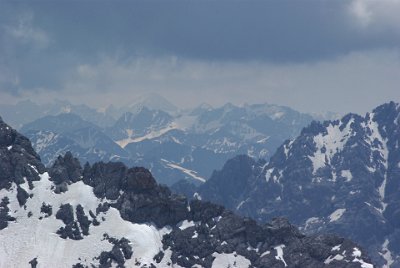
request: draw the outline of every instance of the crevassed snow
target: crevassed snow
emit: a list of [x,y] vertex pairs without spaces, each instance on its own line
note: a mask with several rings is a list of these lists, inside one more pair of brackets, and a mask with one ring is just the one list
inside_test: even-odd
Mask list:
[[[313,166],[313,171],[314,175],[319,168],[323,167],[327,164],[329,164],[334,155],[339,152],[343,150],[344,145],[346,144],[348,140],[351,135],[351,125],[355,119],[351,118],[343,130],[339,130],[342,122],[336,125],[330,124],[326,129],[327,132],[326,136],[321,133],[314,137],[314,141],[316,145],[316,150],[313,156],[309,156],[309,158],[312,162]],[[322,148],[326,149],[326,153],[322,153]]]
[[394,262],[393,257],[389,249],[388,250],[389,240],[387,239],[385,239],[384,243],[382,245],[382,253],[378,253],[386,260],[386,264],[382,267],[385,268],[390,268],[391,266]]
[[188,175],[194,179],[201,181],[201,182],[205,182],[206,180],[203,178],[197,175],[197,172],[192,170],[187,169],[176,164],[174,164],[169,161],[165,159],[161,159],[168,167],[176,169]]
[[[9,226],[0,232],[0,267],[9,267],[10,262],[16,267],[27,267],[29,261],[36,257],[40,267],[70,267],[78,262],[97,265],[97,260],[92,260],[103,251],[109,251],[114,246],[106,240],[102,239],[105,233],[118,239],[124,237],[131,241],[134,254],[131,259],[126,261],[125,265],[133,268],[136,259],[143,264],[149,264],[153,262],[153,258],[162,248],[162,238],[164,234],[170,232],[169,228],[158,229],[152,225],[144,224],[135,224],[122,219],[117,209],[111,207],[106,213],[99,214],[98,219],[104,217],[104,221],[100,220],[100,226],[90,226],[89,235],[80,240],[61,239],[55,232],[65,224],[54,217],[60,205],[68,203],[74,207],[79,204],[83,206],[86,216],[90,210],[94,212],[97,207],[102,201],[95,197],[91,187],[79,182],[69,185],[69,190],[61,194],[55,194],[52,190],[52,184],[47,173],[41,174],[41,180],[33,182],[34,188],[27,193],[34,195],[26,201],[26,209],[19,207],[16,197],[16,184],[8,191],[4,189],[0,191],[0,198],[7,196],[10,201],[9,205],[12,216],[16,218],[16,222],[9,222]],[[52,206],[54,215],[40,219],[40,210],[43,201]],[[26,217],[29,212],[33,213],[31,217]]]
[[251,263],[248,259],[240,255],[239,255],[235,252],[227,254],[227,253],[218,254],[220,253],[214,253],[211,255],[215,258],[212,264],[212,268],[233,267],[243,268],[250,267]]
[[352,174],[350,170],[342,170],[341,172],[341,176],[347,179],[345,180],[348,182],[352,180],[353,178]]
[[339,220],[345,212],[347,210],[343,208],[342,209],[338,209],[333,212],[333,213],[329,215],[330,222],[333,222]]
[[286,246],[282,244],[280,245],[279,245],[273,248],[276,250],[277,254],[277,256],[275,256],[276,259],[281,261],[283,262],[285,267],[287,266],[287,264],[284,259],[283,254],[283,248]]

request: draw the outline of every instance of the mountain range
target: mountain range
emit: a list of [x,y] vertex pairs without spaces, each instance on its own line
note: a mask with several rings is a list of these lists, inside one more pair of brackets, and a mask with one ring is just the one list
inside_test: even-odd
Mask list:
[[[188,180],[192,183],[199,185],[209,178],[214,170],[219,168],[229,159],[238,154],[246,154],[256,158],[268,159],[283,141],[298,134],[303,126],[308,124],[313,118],[309,115],[300,113],[287,107],[267,104],[236,106],[229,103],[221,107],[216,108],[206,105],[202,105],[196,108],[187,110],[175,110],[166,101],[156,97],[154,101],[147,100],[140,104],[124,107],[125,111],[110,125],[106,126],[106,121],[99,124],[92,120],[87,115],[75,114],[73,107],[66,113],[45,116],[23,125],[20,129],[32,142],[46,166],[52,165],[58,155],[70,151],[83,163],[87,161],[91,163],[99,161],[121,161],[128,165],[143,166],[151,170],[158,182],[171,185],[182,179]],[[144,105],[159,103],[169,111],[150,108]],[[112,113],[104,113],[107,118]]]
[[262,224],[277,216],[284,216],[300,227],[301,231],[310,234],[333,232],[350,238],[364,246],[378,265],[382,267],[400,267],[400,190],[400,104],[390,102],[380,106],[364,116],[349,113],[340,119],[321,122],[314,121],[302,130],[300,135],[283,143],[268,161],[258,161],[246,155],[241,155],[227,161],[221,170],[215,171],[209,180],[198,188],[182,181],[172,186],[174,191],[183,193],[196,199],[211,201],[225,206],[240,214],[254,218]]
[[332,235],[305,236],[283,218],[276,218],[269,223],[261,225],[250,219],[238,216],[218,205],[198,200],[189,201],[182,196],[171,193],[167,187],[159,185],[147,169],[138,167],[129,168],[120,162],[97,163],[81,165],[70,153],[58,157],[50,168],[46,169],[28,139],[3,122],[0,117],[0,267],[108,267],[350,267],[374,267],[361,247],[351,241]]

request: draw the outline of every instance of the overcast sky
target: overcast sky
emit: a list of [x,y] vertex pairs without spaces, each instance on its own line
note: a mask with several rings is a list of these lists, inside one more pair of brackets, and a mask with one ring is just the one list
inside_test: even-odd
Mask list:
[[151,92],[159,93],[178,106],[187,107],[206,102],[216,106],[229,102],[238,104],[263,102],[287,105],[304,112],[319,112],[326,111],[363,113],[384,102],[391,100],[400,102],[400,0],[294,1],[279,0],[275,1],[189,1],[51,1],[0,1],[0,103],[7,103],[29,98],[38,102],[59,98],[100,107],[109,104],[126,104],[140,95]]

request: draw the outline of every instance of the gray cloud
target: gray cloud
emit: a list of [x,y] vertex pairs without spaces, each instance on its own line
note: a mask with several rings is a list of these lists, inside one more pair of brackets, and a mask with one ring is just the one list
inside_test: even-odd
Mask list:
[[178,104],[194,104],[204,101],[218,104],[228,101],[237,102],[253,102],[266,101],[289,105],[302,110],[342,110],[363,111],[385,100],[399,98],[394,90],[399,83],[399,65],[400,23],[397,15],[400,11],[400,1],[395,0],[309,1],[285,1],[80,1],[0,2],[0,99],[5,100],[24,98],[47,99],[55,97],[100,104],[104,98],[109,102],[122,102],[139,94],[154,91],[171,98]]

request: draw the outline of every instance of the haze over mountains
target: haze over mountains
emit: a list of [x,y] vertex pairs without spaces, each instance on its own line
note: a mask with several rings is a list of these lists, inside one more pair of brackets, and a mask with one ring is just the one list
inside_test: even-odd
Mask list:
[[221,107],[214,108],[205,104],[193,109],[179,110],[162,97],[152,94],[146,98],[142,98],[132,104],[119,108],[112,107],[99,111],[82,105],[76,106],[62,101],[48,106],[41,106],[30,103],[24,111],[32,117],[35,113],[40,118],[27,123],[20,120],[20,114],[16,112],[24,103],[2,108],[16,125],[23,125],[20,129],[30,140],[46,165],[52,164],[58,155],[70,151],[83,163],[87,161],[91,163],[98,161],[122,161],[128,165],[143,166],[149,168],[159,182],[170,185],[182,179],[186,179],[196,184],[202,183],[209,178],[214,170],[219,168],[230,158],[238,154],[247,154],[253,157],[267,159],[284,140],[296,136],[304,126],[311,122],[312,117],[293,110],[287,107],[268,104],[258,104],[238,106],[229,103]]

